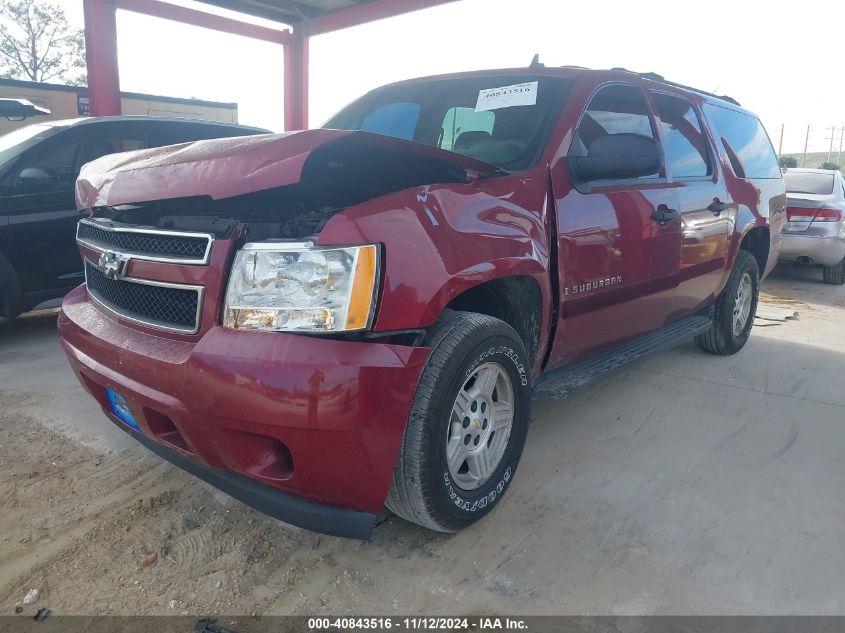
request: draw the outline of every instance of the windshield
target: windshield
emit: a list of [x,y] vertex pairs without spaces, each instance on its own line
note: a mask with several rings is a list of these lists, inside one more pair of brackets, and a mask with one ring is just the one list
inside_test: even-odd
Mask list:
[[31,147],[60,130],[63,127],[49,124],[35,124],[14,130],[4,135],[0,136],[0,167],[1,167]]
[[820,195],[829,195],[833,193],[834,187],[834,173],[802,172],[788,170],[784,173],[784,177],[787,193],[813,194]]
[[367,131],[391,136],[466,155],[511,171],[526,170],[539,159],[559,113],[570,81],[557,77],[508,75],[416,81],[377,89],[345,108],[325,124],[326,128]]

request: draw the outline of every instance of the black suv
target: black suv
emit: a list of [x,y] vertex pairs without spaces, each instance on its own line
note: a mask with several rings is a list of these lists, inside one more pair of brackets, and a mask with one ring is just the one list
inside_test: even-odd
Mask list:
[[76,226],[80,216],[74,197],[74,183],[82,165],[107,154],[206,139],[262,134],[268,130],[221,123],[158,117],[119,116],[44,122],[18,129],[0,137],[0,317],[12,318],[46,301],[61,297],[85,279],[75,237]]

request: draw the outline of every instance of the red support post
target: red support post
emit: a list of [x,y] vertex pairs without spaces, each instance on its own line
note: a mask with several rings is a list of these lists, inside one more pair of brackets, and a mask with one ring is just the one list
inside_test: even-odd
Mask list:
[[286,131],[306,129],[308,125],[308,91],[309,77],[308,73],[309,61],[309,37],[300,29],[295,28],[289,41],[284,47],[284,122]]
[[117,54],[117,38],[114,0],[83,0],[85,27],[86,58],[90,114],[96,116],[121,115],[121,102]]

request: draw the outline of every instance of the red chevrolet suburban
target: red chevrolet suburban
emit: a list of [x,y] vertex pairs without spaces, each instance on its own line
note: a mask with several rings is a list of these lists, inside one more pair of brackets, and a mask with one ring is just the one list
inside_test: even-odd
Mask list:
[[650,73],[535,67],[444,76],[403,82],[374,90],[338,113],[321,130],[204,141],[108,156],[87,164],[77,182],[77,203],[90,214],[77,227],[87,282],[66,296],[59,322],[60,338],[75,373],[113,422],[166,459],[275,518],[327,534],[367,539],[383,506],[406,519],[438,531],[457,531],[491,512],[511,484],[526,440],[531,398],[562,398],[643,355],[692,338],[705,353],[732,354],[744,347],[753,324],[760,282],[777,262],[785,216],[785,186],[769,139],[759,120],[732,100],[676,84]]

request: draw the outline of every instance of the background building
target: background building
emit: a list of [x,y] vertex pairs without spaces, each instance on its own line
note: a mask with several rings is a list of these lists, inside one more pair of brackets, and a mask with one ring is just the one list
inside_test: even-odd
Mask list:
[[[0,79],[0,98],[10,98],[27,99],[36,105],[50,110],[50,115],[30,117],[21,121],[12,121],[0,117],[0,135],[20,127],[41,121],[75,118],[89,115],[88,88],[56,84],[40,83],[16,80]],[[169,97],[127,92],[121,92],[122,113],[126,115],[145,115],[178,117],[230,123],[238,123],[238,107],[236,103],[229,103]]]

